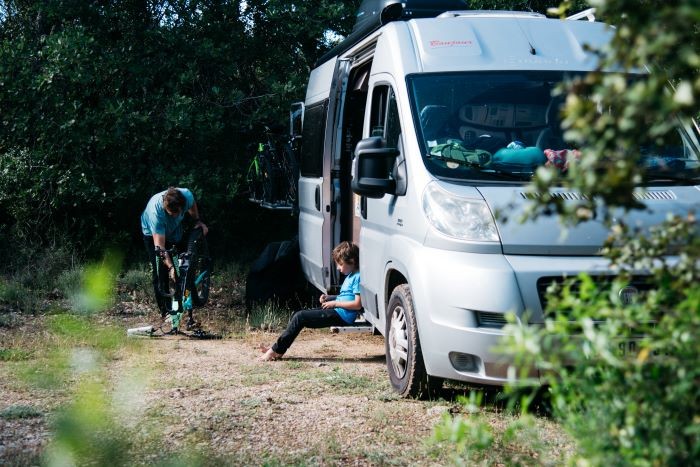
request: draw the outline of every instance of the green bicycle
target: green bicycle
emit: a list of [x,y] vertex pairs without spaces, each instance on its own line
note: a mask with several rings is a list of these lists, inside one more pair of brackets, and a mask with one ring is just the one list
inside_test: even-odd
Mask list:
[[260,204],[264,207],[275,209],[293,209],[297,208],[299,169],[295,154],[297,143],[297,139],[292,139],[283,145],[282,150],[278,150],[270,130],[266,126],[266,142],[257,144],[257,151],[250,161],[247,171],[246,178],[249,200]]
[[[193,308],[204,306],[208,302],[212,267],[212,262],[206,238],[200,229],[195,229],[188,242],[186,252],[179,253],[174,245],[170,250],[156,252],[156,261],[158,284],[156,293],[158,302],[163,304],[161,315],[162,321],[157,329],[164,334],[176,334],[181,333],[183,314],[187,314],[186,330],[192,330],[197,328],[192,312]],[[172,283],[163,260],[164,253],[170,255],[174,264],[176,281]]]

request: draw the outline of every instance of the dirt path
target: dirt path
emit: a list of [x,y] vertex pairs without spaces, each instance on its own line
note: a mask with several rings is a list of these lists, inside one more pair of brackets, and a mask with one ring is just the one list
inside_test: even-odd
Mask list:
[[[272,342],[277,334],[229,329],[224,340],[196,340],[179,337],[131,339],[111,358],[103,362],[111,402],[117,409],[118,424],[125,432],[130,446],[128,466],[178,461],[187,465],[450,465],[454,463],[454,445],[429,442],[435,426],[444,414],[464,411],[455,396],[468,390],[444,390],[444,398],[433,402],[399,399],[389,386],[385,363],[383,337],[366,334],[332,334],[327,330],[304,330],[282,361],[259,362],[259,344]],[[52,435],[50,428],[55,411],[75,396],[68,385],[39,389],[16,377],[26,363],[38,374],[42,373],[41,361],[15,362],[0,359],[0,465],[36,465]],[[538,419],[534,436],[555,459],[572,447],[553,421]],[[27,339],[36,339],[42,324],[35,322],[11,332],[0,332],[0,349],[27,348]],[[493,406],[480,410],[480,419],[499,437],[513,418]],[[116,333],[123,336],[122,329],[136,324],[137,316],[105,318],[108,324],[119,321]],[[491,449],[479,458],[487,464],[502,464],[503,455]],[[528,458],[531,454],[528,441],[517,443],[516,454]],[[17,406],[31,412],[20,417],[3,416]],[[71,366],[86,355],[74,349]],[[539,465],[541,460],[533,456],[531,464]]]
[[[222,340],[198,340],[174,337],[158,339],[139,339],[135,345],[124,348],[106,367],[117,399],[122,399],[121,423],[134,433],[146,454],[137,464],[160,460],[166,452],[193,452],[209,461],[219,459],[222,464],[257,465],[286,465],[290,464],[343,465],[438,463],[442,455],[434,456],[434,448],[424,443],[441,414],[448,409],[447,403],[401,400],[390,390],[386,373],[382,338],[365,334],[335,335],[326,330],[304,330],[282,361],[260,362],[258,344],[272,342],[277,334],[247,331]],[[32,464],[49,440],[51,413],[71,396],[59,388],[44,390],[28,387],[12,377],[12,364],[0,361],[0,411],[16,406],[33,407],[43,415],[38,417],[0,418],[0,464]]]
[[[426,459],[427,451],[420,441],[430,436],[432,427],[445,408],[424,402],[399,400],[389,389],[385,368],[382,338],[368,335],[333,335],[326,331],[305,330],[283,360],[272,362],[258,362],[258,343],[271,341],[275,335],[259,333],[224,341],[165,340],[147,342],[147,357],[149,366],[162,369],[147,393],[147,405],[165,415],[171,433],[170,440],[177,445],[194,444],[209,449],[224,457],[233,455],[243,463],[278,462],[283,464],[336,462],[345,464],[390,463],[394,460]],[[184,356],[185,364],[173,367],[170,362],[174,354]]]

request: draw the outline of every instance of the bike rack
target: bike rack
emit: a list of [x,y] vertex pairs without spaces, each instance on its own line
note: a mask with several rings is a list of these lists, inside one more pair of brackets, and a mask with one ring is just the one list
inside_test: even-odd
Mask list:
[[261,207],[267,209],[273,210],[288,211],[293,211],[293,205],[283,202],[273,202],[265,201],[253,198],[249,198],[249,201],[253,202],[257,204]]

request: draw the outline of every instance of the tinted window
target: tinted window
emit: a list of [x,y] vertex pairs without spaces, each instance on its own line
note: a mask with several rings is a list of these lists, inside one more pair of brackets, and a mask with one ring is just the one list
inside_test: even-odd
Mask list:
[[306,108],[304,118],[300,170],[302,176],[309,177],[322,177],[323,147],[327,108],[327,100],[322,103]]

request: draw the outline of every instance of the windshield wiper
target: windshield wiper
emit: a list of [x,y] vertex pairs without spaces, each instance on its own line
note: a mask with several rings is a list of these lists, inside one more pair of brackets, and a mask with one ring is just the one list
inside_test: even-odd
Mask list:
[[647,171],[644,176],[644,181],[647,183],[658,183],[669,182],[675,184],[694,184],[700,182],[700,174],[696,171],[687,174],[681,173],[668,173],[661,171]]

